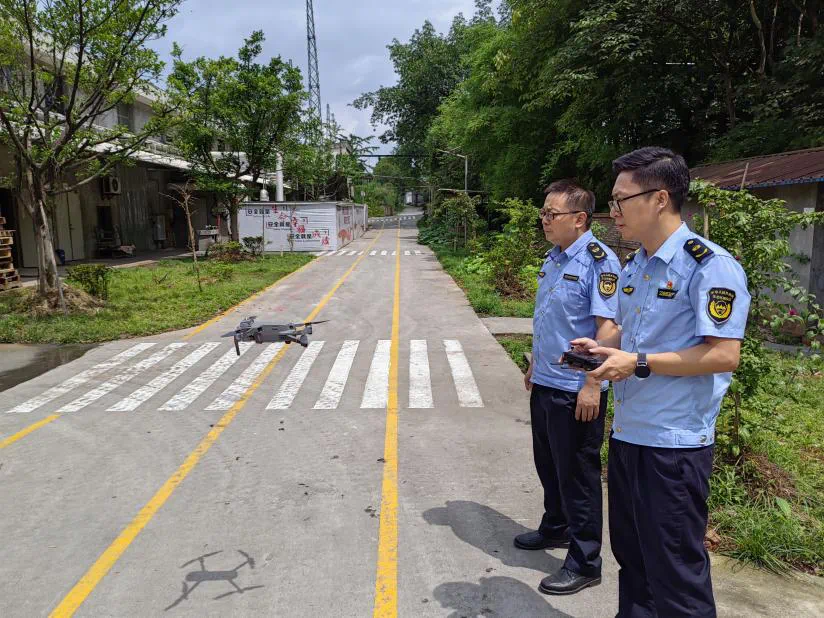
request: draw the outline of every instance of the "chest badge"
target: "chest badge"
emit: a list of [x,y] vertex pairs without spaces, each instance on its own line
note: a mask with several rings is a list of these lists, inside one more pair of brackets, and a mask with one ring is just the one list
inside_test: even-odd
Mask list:
[[707,311],[710,318],[717,324],[723,324],[729,319],[732,313],[734,300],[736,296],[735,291],[725,288],[710,288],[708,295],[708,300]]
[[622,292],[627,295],[631,295],[635,290],[635,288],[631,286],[626,286],[622,288]]
[[599,274],[599,287],[598,285],[599,293],[605,298],[609,298],[613,296],[617,290],[618,277],[615,273],[607,272]]
[[544,271],[540,271],[538,274],[539,278],[544,278],[546,273]]
[[676,290],[665,288],[658,288],[657,298],[668,299],[673,299],[676,297],[678,290]]
[[563,279],[576,282],[579,281],[579,276],[572,274],[566,273],[563,275]]

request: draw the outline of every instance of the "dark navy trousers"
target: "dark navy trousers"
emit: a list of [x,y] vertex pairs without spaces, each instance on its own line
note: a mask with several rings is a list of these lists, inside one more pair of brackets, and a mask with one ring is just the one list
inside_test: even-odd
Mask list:
[[707,502],[713,457],[713,446],[686,449],[640,446],[616,440],[613,435],[610,439],[608,472],[609,524],[611,547],[619,566],[619,618],[652,617],[716,617],[716,611],[711,582],[709,555],[703,543],[706,530],[708,514]]
[[599,419],[587,422],[574,420],[578,393],[533,384],[530,401],[534,459],[537,471],[544,490],[544,513],[539,529],[544,534],[553,537],[569,536],[569,548],[564,566],[573,572],[588,576],[599,576],[601,572],[601,552],[603,519],[600,451],[603,441],[608,392],[601,392]]

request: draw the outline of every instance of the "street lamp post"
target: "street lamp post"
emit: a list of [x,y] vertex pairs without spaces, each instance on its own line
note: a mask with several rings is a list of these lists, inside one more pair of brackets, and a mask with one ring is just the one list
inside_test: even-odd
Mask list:
[[464,159],[465,177],[465,186],[464,190],[468,195],[468,156],[460,154],[455,152],[439,149],[437,151],[459,157]]

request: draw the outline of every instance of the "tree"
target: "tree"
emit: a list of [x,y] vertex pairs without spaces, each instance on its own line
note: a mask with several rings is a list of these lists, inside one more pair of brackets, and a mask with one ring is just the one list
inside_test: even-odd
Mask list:
[[175,195],[165,195],[182,209],[186,218],[188,234],[189,248],[192,254],[193,263],[193,267],[196,277],[199,291],[203,292],[199,264],[197,258],[197,245],[194,228],[192,222],[192,216],[196,211],[192,210],[192,206],[196,200],[191,179],[187,179],[186,183],[182,186],[177,186],[173,187]]
[[181,105],[180,122],[174,136],[174,142],[192,163],[192,174],[199,189],[213,191],[230,213],[233,239],[238,240],[237,213],[239,205],[251,193],[244,182],[255,184],[267,173],[275,171],[278,165],[278,154],[286,155],[296,150],[304,121],[301,108],[308,95],[303,89],[300,70],[277,56],[264,65],[257,62],[265,38],[262,31],[255,31],[243,43],[236,58],[209,59],[202,56],[188,63],[182,59],[183,51],[177,44],[173,47],[174,68],[168,80],[170,96]]
[[[0,0],[0,67],[5,67],[0,82],[0,137],[9,144],[16,159],[15,185],[35,228],[39,274],[39,294],[63,300],[55,259],[50,218],[56,196],[90,183],[133,155],[152,135],[162,135],[174,109],[154,88],[164,65],[147,43],[164,35],[166,22],[176,13],[182,0],[123,0],[116,2],[53,0],[46,2],[31,0]],[[106,118],[134,101],[137,96],[154,95],[153,116],[142,128],[109,123]]]
[[[819,339],[824,331],[824,321],[816,299],[800,286],[786,261],[791,253],[789,238],[793,230],[824,223],[824,212],[800,213],[787,209],[783,201],[776,199],[762,200],[746,191],[729,191],[720,189],[703,181],[694,181],[691,186],[691,195],[709,216],[709,230],[711,239],[725,248],[738,259],[747,274],[748,288],[752,298],[746,334],[742,346],[740,364],[734,375],[729,394],[734,403],[732,439],[728,443],[734,456],[739,456],[741,445],[741,405],[759,392],[760,387],[771,368],[764,343],[764,333],[777,332],[786,324],[793,323],[800,326],[816,352],[820,347]],[[793,300],[789,303],[776,300],[781,292]],[[696,229],[703,229],[703,219],[697,217]]]

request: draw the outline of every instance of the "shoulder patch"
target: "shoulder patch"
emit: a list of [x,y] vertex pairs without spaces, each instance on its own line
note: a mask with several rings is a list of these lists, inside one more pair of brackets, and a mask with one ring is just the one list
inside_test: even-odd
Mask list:
[[609,298],[613,296],[617,290],[618,277],[615,273],[607,272],[599,274],[599,284],[598,289],[602,297]]
[[728,288],[710,288],[708,296],[707,312],[709,316],[715,323],[720,325],[726,322],[732,314],[733,310],[733,305],[736,295],[735,291]]
[[713,255],[715,253],[701,241],[697,238],[693,238],[685,242],[683,249],[700,264],[705,259]]
[[602,246],[596,242],[590,242],[587,247],[588,250],[596,261],[600,261],[606,259],[607,255]]

